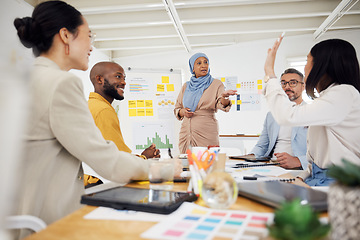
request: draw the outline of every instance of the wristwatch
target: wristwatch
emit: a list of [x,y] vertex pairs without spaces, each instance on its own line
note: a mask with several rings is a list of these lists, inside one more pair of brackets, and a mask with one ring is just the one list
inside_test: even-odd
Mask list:
[[276,76],[272,76],[266,75],[264,78],[264,82],[267,83],[270,79],[277,78]]

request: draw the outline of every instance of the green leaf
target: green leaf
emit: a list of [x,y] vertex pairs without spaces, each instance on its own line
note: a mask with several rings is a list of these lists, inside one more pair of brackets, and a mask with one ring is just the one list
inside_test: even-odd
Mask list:
[[330,225],[324,225],[319,221],[318,216],[312,209],[309,205],[301,205],[300,199],[295,199],[294,201],[288,202],[283,203],[279,209],[275,211],[274,222],[271,226],[268,226],[269,232],[272,237],[276,239],[285,240],[311,240],[320,239],[325,236],[326,236],[330,229]]
[[335,179],[340,183],[347,186],[354,186],[352,187],[360,186],[360,166],[353,163],[345,159],[342,159],[342,165],[334,165],[329,168],[328,171],[327,175]]

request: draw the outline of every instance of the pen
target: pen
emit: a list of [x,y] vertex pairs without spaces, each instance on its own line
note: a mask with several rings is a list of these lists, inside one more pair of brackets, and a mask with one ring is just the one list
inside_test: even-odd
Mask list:
[[168,154],[171,159],[173,158],[172,153],[171,155],[171,150],[172,149],[168,148]]

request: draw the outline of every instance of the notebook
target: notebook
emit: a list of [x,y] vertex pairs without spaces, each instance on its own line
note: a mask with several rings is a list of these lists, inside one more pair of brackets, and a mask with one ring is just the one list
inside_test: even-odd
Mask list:
[[238,194],[273,207],[279,207],[283,202],[292,200],[298,198],[301,200],[301,204],[306,204],[311,206],[314,210],[319,211],[327,211],[327,193],[300,186],[293,184],[286,183],[279,181],[256,181],[254,182],[238,182]]
[[233,155],[228,157],[231,159],[236,159],[243,160],[251,162],[266,161],[270,161],[271,159],[271,157],[270,156],[262,157],[257,157],[253,156],[255,157],[247,156],[249,157],[243,156],[239,156]]

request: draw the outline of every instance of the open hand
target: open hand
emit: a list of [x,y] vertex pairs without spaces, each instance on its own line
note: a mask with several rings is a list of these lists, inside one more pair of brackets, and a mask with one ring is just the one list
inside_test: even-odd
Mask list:
[[272,48],[269,48],[267,53],[267,57],[265,63],[264,69],[265,71],[265,75],[270,76],[275,76],[274,67],[275,60],[277,52],[278,49],[283,38],[283,33],[275,42]]
[[225,98],[226,98],[232,95],[236,95],[237,94],[237,90],[226,90],[228,91],[224,91],[222,94],[222,97]]

